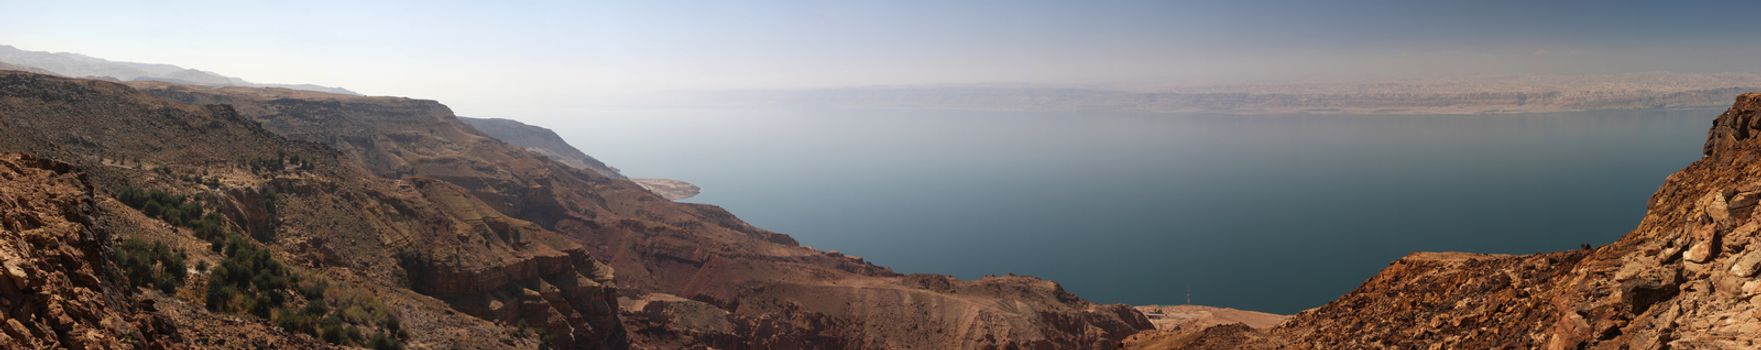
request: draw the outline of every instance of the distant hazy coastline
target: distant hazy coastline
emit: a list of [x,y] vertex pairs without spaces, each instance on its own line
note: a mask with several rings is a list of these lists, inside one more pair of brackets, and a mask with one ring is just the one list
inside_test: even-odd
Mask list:
[[1723,107],[1731,103],[1731,96],[1750,91],[1761,91],[1761,73],[1698,73],[1648,72],[1599,75],[1564,75],[1333,83],[1238,85],[1125,89],[996,84],[852,87],[813,89],[674,92],[639,96],[626,100],[636,105],[771,106],[838,107],[1018,111],[1085,111],[1186,112],[1240,114],[1348,114],[1433,115],[1546,113],[1578,111]]

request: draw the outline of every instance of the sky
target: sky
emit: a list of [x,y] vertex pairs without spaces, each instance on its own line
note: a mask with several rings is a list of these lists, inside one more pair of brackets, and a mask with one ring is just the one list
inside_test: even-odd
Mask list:
[[0,43],[28,50],[74,52],[112,60],[175,64],[265,83],[308,83],[343,87],[368,94],[418,97],[443,101],[462,115],[504,116],[555,114],[575,106],[628,93],[677,90],[778,89],[882,85],[1009,83],[1096,86],[1156,86],[1390,79],[1549,73],[1580,74],[1645,71],[1761,71],[1761,40],[1751,16],[1761,4],[1733,1],[1380,1],[1034,1],[467,1],[0,1]]

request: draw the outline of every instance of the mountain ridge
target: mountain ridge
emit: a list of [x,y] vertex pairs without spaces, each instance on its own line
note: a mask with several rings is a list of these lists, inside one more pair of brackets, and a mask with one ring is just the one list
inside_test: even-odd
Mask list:
[[700,193],[701,189],[695,185],[679,180],[651,178],[627,178],[618,169],[611,167],[575,148],[550,129],[510,119],[458,117],[461,121],[494,138],[535,152],[573,167],[594,171],[605,176],[630,180],[659,195],[670,200],[688,199]]
[[19,49],[13,46],[0,44],[0,63],[30,69],[34,72],[79,78],[84,77],[97,77],[113,79],[120,81],[158,81],[172,83],[223,86],[268,87],[355,95],[359,95],[347,89],[306,84],[260,84],[211,72],[181,67],[175,65],[112,61],[76,53],[31,51]]
[[1234,84],[1155,87],[1066,86],[1039,84],[965,84],[869,86],[787,89],[674,92],[637,96],[626,100],[635,105],[673,105],[686,104],[716,107],[744,107],[763,106],[1071,112],[1203,113],[1252,115],[1331,114],[1412,115],[1464,115],[1537,113],[1603,110],[1724,107],[1729,96],[1761,89],[1761,73],[1728,72],[1720,73],[1639,72],[1595,75],[1557,75],[1396,80],[1330,83]]

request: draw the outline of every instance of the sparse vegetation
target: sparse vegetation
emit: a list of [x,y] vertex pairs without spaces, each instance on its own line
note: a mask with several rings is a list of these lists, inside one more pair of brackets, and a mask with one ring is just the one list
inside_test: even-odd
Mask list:
[[148,243],[142,240],[130,238],[123,241],[115,252],[115,259],[132,286],[156,289],[166,293],[173,293],[187,277],[186,264],[187,257],[185,253],[170,248],[162,242]]
[[206,296],[207,307],[211,310],[228,312],[245,311],[257,316],[268,318],[272,309],[282,307],[286,302],[286,292],[291,278],[286,267],[273,259],[268,251],[235,236],[230,236],[222,251],[226,257],[210,273]]
[[[299,274],[276,260],[270,251],[228,229],[222,215],[207,210],[190,198],[156,190],[145,190],[129,187],[118,192],[117,199],[149,216],[179,227],[189,228],[198,237],[208,242],[211,250],[225,257],[211,268],[200,262],[196,268],[209,272],[203,300],[210,311],[235,313],[244,312],[272,321],[279,327],[295,332],[308,334],[334,344],[372,347],[376,349],[402,349],[406,334],[396,316],[389,313],[372,295],[332,287],[321,279]],[[118,251],[118,259],[133,284],[172,292],[186,277],[186,256],[160,243],[149,244],[136,240],[126,240]],[[274,191],[264,192],[270,203],[274,201]]]
[[218,253],[225,243],[224,218],[217,213],[209,212],[193,201],[184,196],[172,194],[157,190],[145,190],[129,187],[119,191],[116,198],[124,204],[137,209],[148,216],[159,219],[175,226],[188,228],[195,232],[196,236],[210,243],[210,248]]
[[313,165],[297,155],[288,155],[282,154],[274,158],[253,158],[242,161],[246,167],[250,168],[251,172],[258,175],[271,174],[291,169],[294,170],[313,170]]
[[136,188],[130,187],[124,189],[117,194],[117,199],[127,205],[140,210],[149,216],[162,220],[175,226],[184,226],[198,219],[202,212],[201,208],[183,196],[170,194],[166,192],[154,190],[143,190]]

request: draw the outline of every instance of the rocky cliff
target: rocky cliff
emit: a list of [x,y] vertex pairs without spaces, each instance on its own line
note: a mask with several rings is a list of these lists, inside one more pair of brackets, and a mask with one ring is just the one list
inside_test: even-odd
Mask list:
[[489,136],[516,146],[522,147],[561,163],[578,168],[592,170],[608,177],[622,177],[619,171],[584,153],[570,145],[552,130],[507,119],[491,118],[478,118],[458,117],[459,120]]
[[[572,167],[593,171],[608,177],[625,179],[618,169],[609,166],[571,146],[552,130],[507,119],[458,117],[458,119],[489,136],[516,146],[521,147]],[[680,180],[649,178],[627,178],[644,188],[670,200],[686,199],[699,194],[701,189],[695,185]]]
[[[610,275],[576,242],[528,223],[486,213],[487,206],[451,186],[420,177],[394,178],[378,177],[344,152],[270,133],[229,106],[183,104],[150,96],[121,84],[0,71],[0,151],[22,152],[62,160],[91,179],[105,212],[96,219],[112,223],[118,239],[153,245],[161,258],[139,273],[158,281],[140,295],[159,302],[157,314],[198,333],[185,333],[176,347],[257,347],[286,342],[384,347],[535,347],[542,343],[569,348],[623,348],[629,345],[618,321]],[[489,276],[458,283],[426,283],[429,276]],[[253,338],[205,331],[210,329],[247,334],[270,334],[278,337]],[[165,280],[166,271],[186,271],[188,276]],[[551,298],[522,298],[525,288]],[[518,308],[474,308],[499,303]],[[139,206],[142,197],[151,198],[151,205]]]
[[145,306],[129,298],[130,289],[104,282],[119,277],[118,269],[108,260],[110,232],[97,226],[92,216],[98,211],[90,184],[67,164],[15,154],[0,156],[0,222],[0,302],[4,323],[0,328],[0,344],[25,348],[115,348],[175,342],[175,330],[143,310]]
[[1269,331],[1223,325],[1179,336],[1177,341],[1131,344],[1140,348],[1204,349],[1324,349],[1347,348],[1380,349],[1536,348],[1557,349],[1737,349],[1761,346],[1761,266],[1761,216],[1755,213],[1761,194],[1761,94],[1744,94],[1713,123],[1703,157],[1670,177],[1649,201],[1647,213],[1637,228],[1609,245],[1574,251],[1526,255],[1493,255],[1458,253],[1417,253],[1403,258],[1340,299],[1302,313]]

